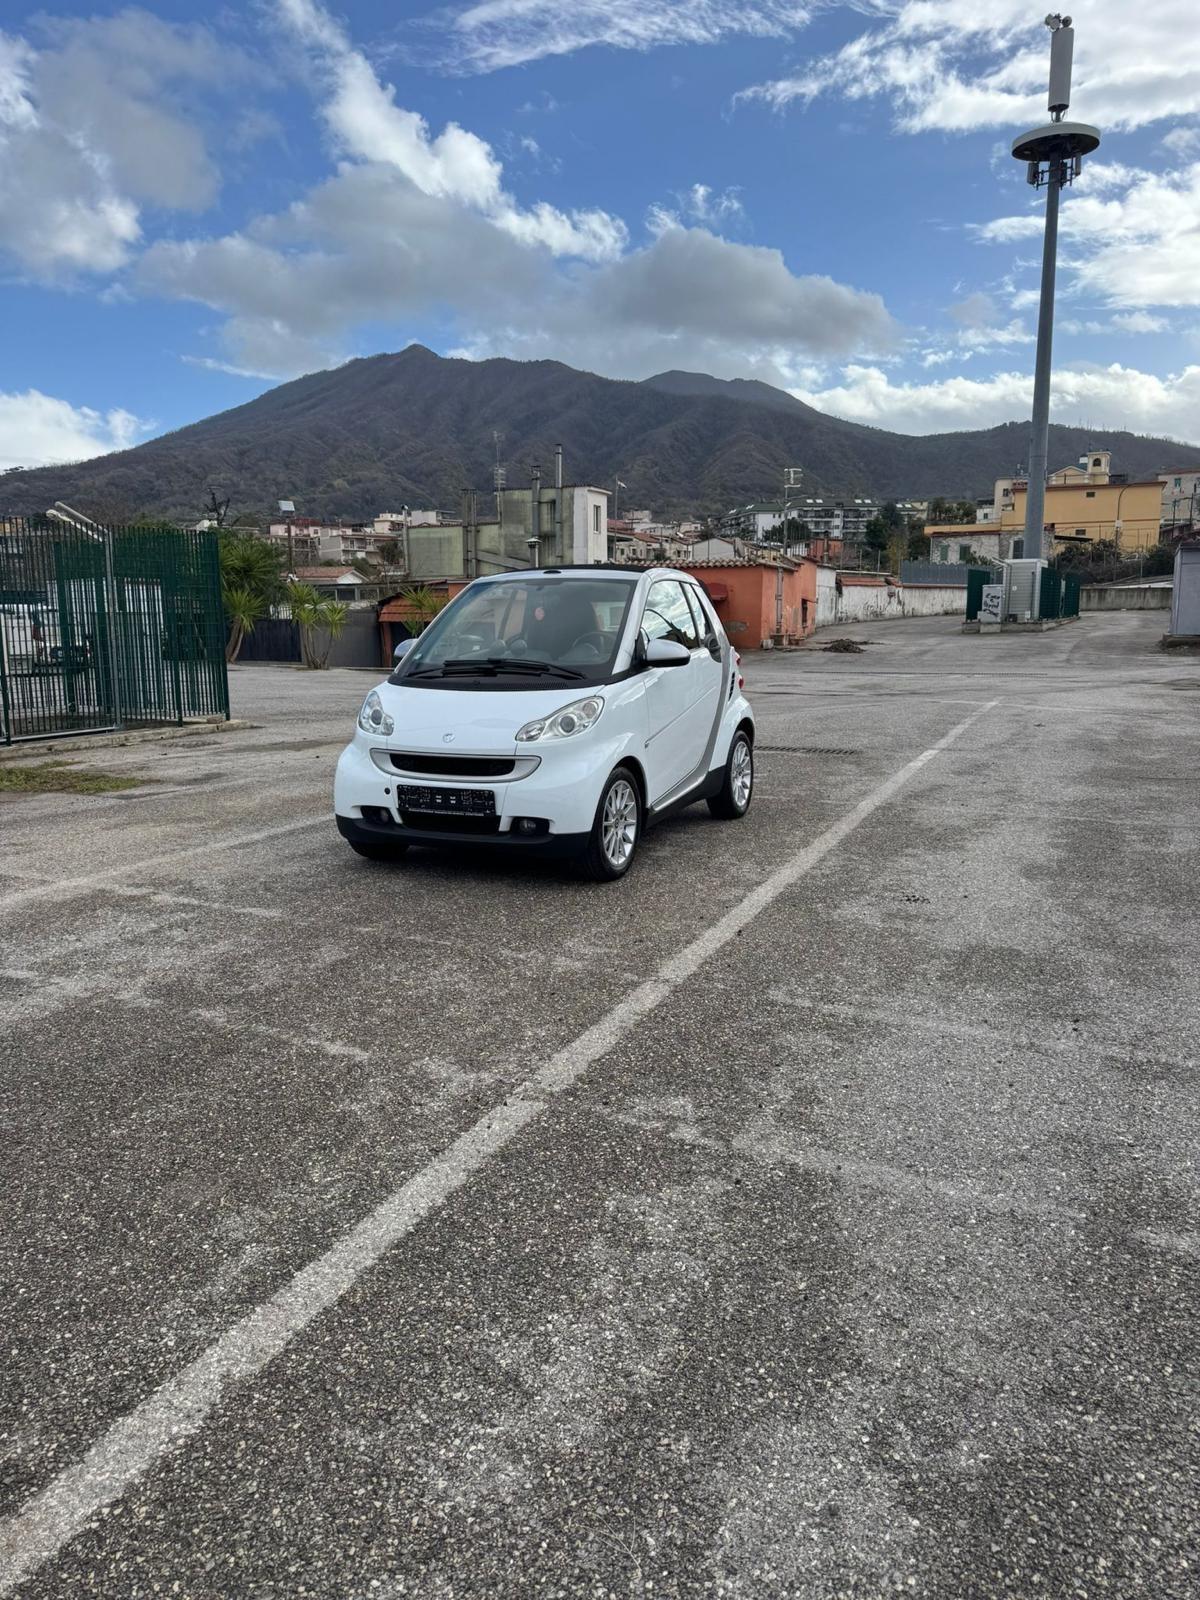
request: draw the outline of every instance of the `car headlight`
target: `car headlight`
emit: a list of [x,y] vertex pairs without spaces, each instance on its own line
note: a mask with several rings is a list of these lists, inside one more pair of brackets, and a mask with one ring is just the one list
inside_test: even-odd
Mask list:
[[372,690],[368,694],[358,715],[358,727],[366,733],[388,736],[394,732],[394,719],[385,711],[381,698],[376,690]]
[[516,733],[517,742],[529,742],[543,739],[568,737],[586,730],[594,724],[603,710],[604,700],[598,696],[591,696],[571,703],[548,716],[527,723]]

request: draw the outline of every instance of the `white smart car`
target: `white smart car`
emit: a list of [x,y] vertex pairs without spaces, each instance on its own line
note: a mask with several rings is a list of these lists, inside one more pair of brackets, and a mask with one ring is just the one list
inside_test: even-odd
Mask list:
[[454,845],[470,841],[547,856],[576,856],[596,880],[618,879],[629,869],[646,826],[701,799],[718,818],[740,819],[749,809],[753,785],[754,717],[743,692],[737,657],[701,584],[685,572],[661,568],[642,572],[598,565],[525,570],[476,580],[463,590],[421,635],[398,646],[396,670],[363,702],[355,735],[337,763],[334,804],[338,829],[359,855],[390,861],[413,844]]

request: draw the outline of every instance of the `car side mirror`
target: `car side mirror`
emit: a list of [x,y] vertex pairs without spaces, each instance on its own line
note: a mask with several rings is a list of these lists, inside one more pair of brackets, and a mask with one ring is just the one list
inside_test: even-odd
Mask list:
[[409,637],[399,641],[395,647],[393,653],[393,664],[398,666],[403,659],[416,642],[413,638]]
[[686,646],[677,641],[663,638],[649,640],[644,655],[645,662],[648,667],[675,667],[688,665],[691,660],[691,653]]

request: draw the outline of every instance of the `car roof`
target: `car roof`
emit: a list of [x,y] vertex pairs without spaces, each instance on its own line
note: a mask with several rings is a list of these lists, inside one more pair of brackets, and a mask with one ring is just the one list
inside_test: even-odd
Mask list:
[[621,579],[638,581],[644,578],[667,578],[695,580],[692,575],[677,568],[644,568],[612,563],[577,564],[563,564],[539,568],[515,569],[508,572],[483,575],[476,582],[489,584],[517,580],[527,580],[532,577],[585,577],[599,579]]

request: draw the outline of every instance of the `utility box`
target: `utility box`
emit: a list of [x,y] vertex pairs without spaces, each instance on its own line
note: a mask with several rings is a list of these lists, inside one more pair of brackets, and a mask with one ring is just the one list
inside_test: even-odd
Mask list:
[[1005,623],[1032,623],[1039,620],[1040,608],[1041,574],[1047,563],[1040,559],[1021,558],[1004,562],[1004,595],[1002,616]]
[[1176,550],[1174,569],[1170,631],[1170,636],[1200,637],[1200,540],[1186,540]]

